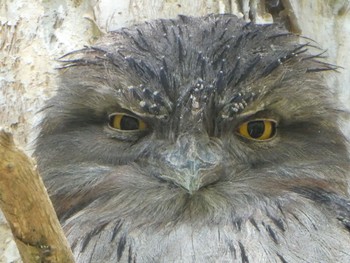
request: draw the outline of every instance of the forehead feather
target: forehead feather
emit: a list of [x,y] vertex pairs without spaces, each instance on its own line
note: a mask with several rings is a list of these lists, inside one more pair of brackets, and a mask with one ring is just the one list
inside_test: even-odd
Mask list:
[[105,76],[106,81],[127,99],[126,104],[130,105],[138,112],[143,110],[157,112],[166,112],[175,105],[179,105],[186,99],[191,107],[199,107],[198,102],[206,104],[208,95],[215,93],[216,103],[224,107],[222,115],[227,117],[245,109],[248,104],[258,98],[263,96],[283,82],[289,84],[305,79],[303,75],[325,70],[331,70],[335,67],[318,61],[316,56],[308,54],[308,50],[312,47],[309,43],[300,44],[298,37],[285,31],[278,25],[256,25],[245,22],[232,15],[210,15],[202,18],[197,18],[181,16],[177,19],[169,20],[156,20],[109,33],[94,46],[81,51],[84,58],[75,60],[73,64],[85,63],[104,67],[106,72]]

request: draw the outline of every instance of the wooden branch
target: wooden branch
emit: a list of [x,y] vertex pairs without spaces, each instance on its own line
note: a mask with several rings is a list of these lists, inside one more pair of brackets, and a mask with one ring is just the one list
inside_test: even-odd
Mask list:
[[15,147],[11,134],[5,132],[0,130],[0,207],[4,214],[10,226],[20,254],[24,263],[42,262],[59,263],[74,263],[73,256],[58,220],[41,178],[35,170],[33,162],[22,152]]

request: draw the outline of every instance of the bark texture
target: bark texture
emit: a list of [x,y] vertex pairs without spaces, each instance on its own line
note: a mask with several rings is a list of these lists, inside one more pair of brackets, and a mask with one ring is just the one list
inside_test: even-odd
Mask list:
[[37,172],[34,169],[34,163],[22,152],[15,147],[11,134],[1,131],[0,132],[0,206],[8,222],[12,232],[23,262],[30,263],[54,262],[69,263],[74,262],[73,256],[70,250],[69,245],[65,237],[43,183]]

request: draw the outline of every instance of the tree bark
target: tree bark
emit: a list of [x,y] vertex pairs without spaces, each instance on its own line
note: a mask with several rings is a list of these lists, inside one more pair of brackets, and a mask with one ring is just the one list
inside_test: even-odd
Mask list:
[[28,263],[41,263],[46,262],[69,263],[73,263],[74,261],[69,245],[65,237],[43,183],[37,172],[35,171],[33,162],[22,152],[15,147],[11,134],[0,130],[0,207],[4,214],[9,224],[23,262]]

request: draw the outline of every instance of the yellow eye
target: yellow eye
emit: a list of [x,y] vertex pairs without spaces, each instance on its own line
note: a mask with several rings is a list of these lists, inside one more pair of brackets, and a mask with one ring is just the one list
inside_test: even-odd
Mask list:
[[112,128],[124,131],[130,131],[145,130],[147,127],[146,123],[142,120],[138,118],[122,113],[117,113],[110,116],[109,124]]
[[249,121],[244,123],[240,125],[237,131],[240,135],[246,138],[254,140],[258,140],[262,141],[267,140],[273,137],[276,133],[276,122],[275,122],[271,120],[256,120],[252,121]]

